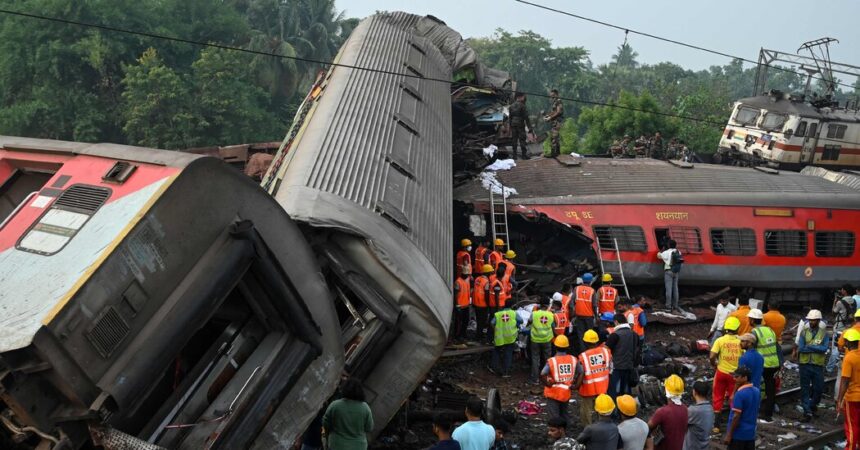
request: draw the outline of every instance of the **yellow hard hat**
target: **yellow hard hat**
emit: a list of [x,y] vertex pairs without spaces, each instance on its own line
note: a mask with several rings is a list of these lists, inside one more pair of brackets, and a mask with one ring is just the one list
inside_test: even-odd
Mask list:
[[505,254],[505,258],[509,259],[513,259],[516,257],[516,253],[512,250],[508,250]]
[[461,247],[467,247],[472,245],[472,242],[468,239],[464,239],[466,238],[462,239],[460,243],[461,245]]
[[854,328],[851,328],[846,331],[845,332],[843,336],[846,341],[853,342],[860,341],[860,331]]
[[563,334],[556,337],[553,342],[554,346],[560,348],[568,348],[569,346],[569,341],[567,337]]
[[602,280],[604,283],[608,283],[613,281],[612,275],[607,273],[606,273],[602,275]]
[[584,333],[583,337],[583,341],[587,343],[597,343],[599,340],[598,334],[593,330],[589,329]]
[[496,239],[494,243],[497,246],[504,246],[505,244],[505,242],[501,239]]
[[736,331],[740,328],[740,323],[739,319],[733,316],[727,318],[724,323],[724,329],[727,330],[732,331]]
[[667,392],[672,395],[682,395],[684,392],[684,382],[682,378],[677,375],[673,374],[668,377],[665,381],[665,387]]
[[494,269],[492,265],[488,264],[484,264],[482,267],[482,273],[486,274],[489,273],[493,273],[494,271]]
[[620,412],[626,416],[632,417],[636,416],[637,412],[637,405],[636,401],[632,396],[628,395],[623,395],[616,398],[617,406]]
[[609,415],[614,411],[615,407],[615,403],[609,395],[605,394],[600,394],[595,401],[595,411],[599,414],[604,416]]
[[854,317],[856,318],[860,318],[860,309],[859,309],[855,312]]

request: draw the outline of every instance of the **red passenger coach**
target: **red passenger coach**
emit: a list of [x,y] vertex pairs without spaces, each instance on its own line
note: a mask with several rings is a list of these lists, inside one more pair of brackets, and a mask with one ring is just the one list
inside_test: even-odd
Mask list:
[[[856,236],[860,230],[860,191],[817,177],[773,170],[706,165],[677,164],[651,160],[616,160],[589,158],[575,164],[546,158],[522,162],[513,170],[498,173],[498,182],[519,192],[508,198],[508,210],[534,222],[542,219],[566,225],[592,242],[593,251],[600,251],[604,260],[617,260],[613,241],[617,241],[625,276],[629,284],[656,284],[662,281],[663,267],[656,254],[662,242],[673,238],[686,257],[680,282],[687,285],[748,287],[769,290],[818,290],[860,280],[860,255],[856,250]],[[476,182],[455,190],[455,199],[473,204],[478,212],[486,212],[489,193]],[[511,241],[518,254],[529,254],[517,248],[517,239]]]

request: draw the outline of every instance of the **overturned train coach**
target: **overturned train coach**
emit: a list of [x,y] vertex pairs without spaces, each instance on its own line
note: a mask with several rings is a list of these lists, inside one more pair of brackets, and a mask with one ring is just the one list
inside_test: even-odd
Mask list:
[[[508,198],[511,244],[524,268],[541,269],[581,256],[590,260],[586,266],[599,269],[598,255],[606,262],[620,260],[628,285],[661,285],[664,267],[655,255],[668,239],[675,240],[686,259],[679,279],[682,286],[725,286],[749,288],[759,297],[802,302],[819,301],[825,291],[860,279],[860,253],[855,242],[860,229],[860,191],[819,177],[767,169],[644,160],[622,161],[598,158],[575,158],[526,160],[510,171],[498,172],[497,180],[518,193]],[[489,192],[476,182],[455,188],[455,199],[477,215],[471,222],[473,231],[481,231],[484,216],[489,210]],[[631,295],[644,292],[640,289],[631,289]],[[540,241],[546,236],[552,237],[547,244]],[[615,264],[611,264],[615,276],[619,276]]]
[[422,380],[442,351],[451,314],[451,86],[419,78],[449,79],[461,65],[463,38],[434,18],[387,12],[361,21],[336,58],[342,64],[381,69],[379,73],[335,66],[317,80],[260,187],[216,158],[124,146],[0,137],[0,403],[0,448],[108,448],[289,448],[331,399],[344,374],[362,380],[378,433]]

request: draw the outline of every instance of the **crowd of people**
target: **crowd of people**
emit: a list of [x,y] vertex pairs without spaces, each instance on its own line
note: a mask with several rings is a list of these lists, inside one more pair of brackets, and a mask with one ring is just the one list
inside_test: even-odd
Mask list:
[[615,139],[609,147],[609,155],[615,158],[633,158],[640,157],[669,160],[670,159],[678,159],[692,162],[693,152],[689,149],[684,141],[674,137],[666,143],[658,130],[654,135],[644,134],[635,140],[630,135],[626,135],[619,139]]

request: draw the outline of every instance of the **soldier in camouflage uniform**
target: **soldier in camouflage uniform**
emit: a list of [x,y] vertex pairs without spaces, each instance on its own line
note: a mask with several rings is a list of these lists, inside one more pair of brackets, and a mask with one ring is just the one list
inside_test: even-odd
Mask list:
[[522,93],[516,93],[515,98],[515,102],[510,106],[509,111],[512,147],[512,158],[517,160],[517,147],[519,143],[521,150],[523,159],[528,159],[527,150],[527,131],[526,126],[530,132],[532,127],[526,107],[526,96]]
[[566,432],[567,424],[566,420],[559,417],[552,417],[548,422],[548,436],[553,443],[551,448],[554,450],[584,450],[585,446],[577,442],[574,438],[566,436]]
[[564,110],[562,102],[558,97],[558,92],[555,88],[550,91],[551,107],[550,112],[543,119],[550,124],[551,128],[550,132],[551,144],[551,156],[555,157],[560,155],[560,130],[563,120]]

